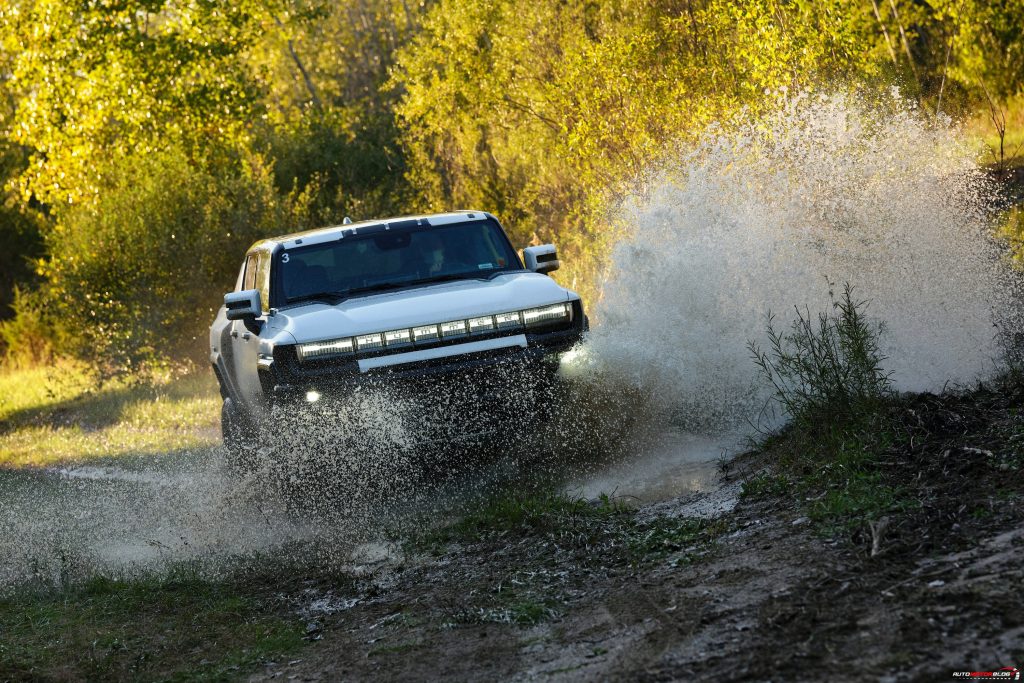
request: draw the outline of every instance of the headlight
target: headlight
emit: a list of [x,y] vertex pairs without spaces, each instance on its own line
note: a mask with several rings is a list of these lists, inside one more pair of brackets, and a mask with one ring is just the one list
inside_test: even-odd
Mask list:
[[522,315],[524,323],[528,328],[542,326],[550,323],[571,320],[572,309],[570,304],[566,303],[561,303],[548,306],[530,309],[522,311]]
[[354,350],[354,343],[352,338],[337,339],[298,345],[298,355],[300,360],[308,360],[333,356],[351,354]]

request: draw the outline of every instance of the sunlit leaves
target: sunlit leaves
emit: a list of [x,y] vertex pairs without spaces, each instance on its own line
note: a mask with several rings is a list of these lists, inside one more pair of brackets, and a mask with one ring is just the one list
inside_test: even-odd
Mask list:
[[35,151],[34,162],[22,179],[23,192],[55,207],[95,201],[103,180],[96,175],[97,164],[132,154],[153,152],[176,140],[200,153],[207,144],[246,137],[248,125],[260,104],[259,93],[244,60],[245,51],[263,31],[264,5],[250,2],[171,2],[167,0],[139,0],[105,1],[28,0],[8,8],[0,18],[5,50],[14,55],[12,81],[22,96],[12,132],[15,139]]
[[[433,207],[486,206],[505,217],[519,241],[560,239],[574,256],[604,252],[609,231],[602,225],[609,202],[636,188],[636,182],[675,141],[697,134],[707,124],[729,117],[741,107],[759,108],[768,90],[873,70],[865,51],[863,9],[846,0],[742,2],[727,0],[592,3],[583,1],[523,3],[508,0],[451,0],[433,6],[416,41],[402,53],[394,83],[406,91],[398,110],[412,164],[411,178]],[[578,274],[579,259],[569,258],[562,277]]]

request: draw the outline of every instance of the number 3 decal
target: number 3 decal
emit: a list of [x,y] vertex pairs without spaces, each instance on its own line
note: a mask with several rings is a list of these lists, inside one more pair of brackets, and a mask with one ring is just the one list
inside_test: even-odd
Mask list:
[[281,257],[282,264],[283,263],[288,263],[290,259],[290,257],[288,253],[283,253]]

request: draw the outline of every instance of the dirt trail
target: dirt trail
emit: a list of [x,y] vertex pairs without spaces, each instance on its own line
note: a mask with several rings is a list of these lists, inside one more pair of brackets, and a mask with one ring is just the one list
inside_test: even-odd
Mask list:
[[[961,523],[954,533],[936,538],[929,551],[908,552],[900,533],[874,558],[862,546],[821,536],[793,504],[783,501],[736,501],[737,479],[760,464],[749,460],[715,491],[643,507],[637,515],[659,518],[704,512],[718,516],[715,542],[698,544],[637,568],[596,542],[593,552],[605,560],[588,562],[564,554],[550,538],[498,539],[454,546],[436,557],[393,558],[367,569],[355,590],[359,601],[345,611],[310,616],[311,637],[321,639],[297,663],[274,663],[250,680],[651,680],[944,680],[958,669],[987,670],[1024,663],[1024,574],[1020,560],[1024,544],[1024,507],[1019,498],[988,519]],[[467,605],[491,604],[495,596],[524,586],[543,589],[558,606],[532,626],[501,622],[494,612],[466,614]],[[942,523],[930,530],[940,535]]]

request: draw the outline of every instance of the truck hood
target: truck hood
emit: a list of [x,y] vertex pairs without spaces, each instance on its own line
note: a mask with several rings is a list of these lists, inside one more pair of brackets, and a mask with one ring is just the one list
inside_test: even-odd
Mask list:
[[437,323],[535,307],[580,298],[574,293],[561,287],[546,275],[519,272],[499,275],[490,280],[463,280],[351,298],[334,306],[321,302],[314,302],[277,312],[273,326],[289,333],[300,343]]

